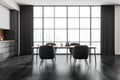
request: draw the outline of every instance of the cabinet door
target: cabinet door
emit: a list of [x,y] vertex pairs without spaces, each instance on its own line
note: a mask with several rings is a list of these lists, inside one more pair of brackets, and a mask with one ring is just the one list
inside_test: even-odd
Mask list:
[[3,59],[7,59],[5,58],[11,57],[15,55],[17,55],[17,46],[16,42],[1,42],[0,45],[0,60]]
[[9,9],[6,8],[1,5],[0,6],[0,29],[10,29],[10,13]]

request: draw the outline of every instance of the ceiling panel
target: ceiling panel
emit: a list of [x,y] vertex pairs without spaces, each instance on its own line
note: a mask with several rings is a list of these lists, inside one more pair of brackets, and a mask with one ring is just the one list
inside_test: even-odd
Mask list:
[[120,0],[13,0],[16,2],[21,5],[116,5],[120,4]]

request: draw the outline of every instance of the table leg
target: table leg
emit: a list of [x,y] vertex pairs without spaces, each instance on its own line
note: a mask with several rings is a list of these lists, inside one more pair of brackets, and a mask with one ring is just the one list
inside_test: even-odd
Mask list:
[[67,57],[66,55],[67,59],[67,63],[68,61],[68,47],[67,50]]
[[94,52],[95,60],[95,67],[97,63],[96,60],[96,48],[94,48]]
[[89,64],[91,61],[91,49],[89,49]]
[[38,59],[37,56],[38,58],[37,53],[39,56],[39,48],[37,48],[36,55],[36,64]]

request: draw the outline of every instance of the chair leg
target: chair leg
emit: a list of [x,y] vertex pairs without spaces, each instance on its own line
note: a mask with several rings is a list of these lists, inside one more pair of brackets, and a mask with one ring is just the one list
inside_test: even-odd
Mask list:
[[56,62],[56,55],[54,58]]
[[41,67],[43,63],[43,59],[41,59],[39,66],[39,70],[40,69],[40,65]]
[[72,54],[70,54],[70,61],[72,57]]
[[89,54],[89,63],[91,63],[91,54]]
[[86,58],[85,60],[85,64],[88,66],[88,62]]
[[85,62],[86,64],[85,68],[88,72],[89,68],[89,65],[87,59],[85,59]]
[[41,59],[40,65],[44,64],[43,63],[43,59]]
[[76,65],[76,59],[74,59],[73,65]]
[[81,58],[79,61],[79,64],[81,64]]
[[55,63],[55,59],[53,57],[52,62],[53,66]]

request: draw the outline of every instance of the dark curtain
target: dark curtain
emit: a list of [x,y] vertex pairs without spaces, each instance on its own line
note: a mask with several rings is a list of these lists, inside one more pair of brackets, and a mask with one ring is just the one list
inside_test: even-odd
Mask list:
[[108,6],[101,6],[101,54],[104,55],[115,55],[114,46],[114,6],[110,5],[106,5]]
[[20,55],[27,55],[32,54],[32,50],[33,40],[33,6],[27,5],[21,5],[20,8]]

